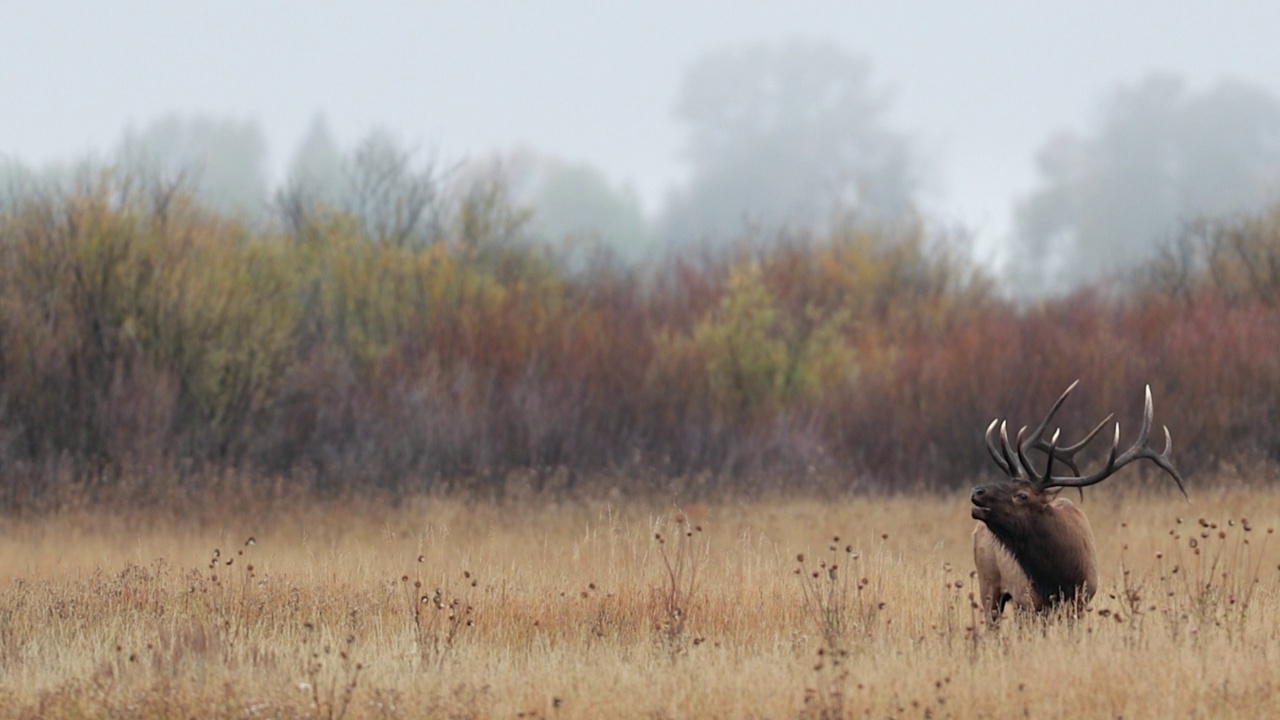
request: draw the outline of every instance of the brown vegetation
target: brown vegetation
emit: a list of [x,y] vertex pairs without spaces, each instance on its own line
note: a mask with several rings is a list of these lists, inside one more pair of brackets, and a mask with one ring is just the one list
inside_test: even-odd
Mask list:
[[1003,299],[983,273],[921,225],[874,231],[834,222],[828,229],[627,269],[600,258],[569,261],[556,250],[519,241],[522,217],[494,194],[458,199],[441,211],[432,240],[396,243],[368,236],[358,219],[317,208],[279,233],[249,229],[205,211],[174,188],[146,191],[109,177],[68,196],[32,195],[0,214],[0,451],[7,507],[48,506],[51,491],[128,484],[134,496],[173,493],[220,469],[254,470],[263,477],[297,478],[325,492],[350,485],[404,492],[465,485],[494,496],[517,475],[546,490],[574,491],[586,477],[627,476],[628,490],[646,493],[675,481],[689,492],[754,491],[798,484],[874,490],[963,486],[987,473],[977,427],[994,414],[1030,415],[1035,401],[1079,376],[1088,390],[1063,421],[1117,407],[1126,423],[1138,412],[1125,390],[1150,380],[1181,440],[1180,464],[1187,475],[1279,460],[1280,320],[1273,268],[1280,244],[1280,212],[1232,223],[1195,225],[1138,279],[1023,308]]

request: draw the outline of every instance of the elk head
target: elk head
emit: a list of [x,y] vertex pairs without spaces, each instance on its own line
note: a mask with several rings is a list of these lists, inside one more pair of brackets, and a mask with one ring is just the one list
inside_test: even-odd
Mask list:
[[[1113,419],[1111,414],[1077,442],[1063,447],[1058,429],[1045,441],[1044,434],[1057,411],[1079,381],[1075,381],[1057,400],[1039,425],[1029,433],[1024,425],[1010,443],[1007,423],[998,418],[990,423],[984,436],[989,453],[1008,479],[974,487],[971,492],[972,518],[981,521],[975,530],[975,556],[983,605],[993,620],[999,617],[1006,602],[1013,601],[1017,606],[1045,610],[1065,601],[1081,606],[1092,598],[1097,586],[1097,558],[1091,529],[1085,515],[1068,500],[1057,496],[1062,487],[1082,488],[1102,482],[1129,463],[1143,459],[1150,460],[1172,477],[1185,496],[1183,481],[1170,459],[1171,437],[1165,426],[1165,450],[1158,454],[1148,446],[1153,412],[1150,386],[1146,389],[1144,413],[1140,435],[1132,446],[1120,453],[1120,423],[1115,424],[1113,443],[1105,466],[1087,475],[1081,473],[1074,457]],[[1039,472],[1028,453],[1034,450],[1044,455],[1044,470]]]

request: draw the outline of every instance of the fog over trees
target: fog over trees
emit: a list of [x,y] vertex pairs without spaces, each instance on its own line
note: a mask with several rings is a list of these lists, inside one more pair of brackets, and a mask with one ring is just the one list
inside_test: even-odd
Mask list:
[[267,143],[261,130],[255,121],[199,115],[188,117],[175,114],[157,120],[140,129],[128,128],[111,158],[121,173],[145,179],[167,180],[179,177],[216,211],[255,220],[263,217],[268,210]]
[[532,230],[543,238],[563,240],[587,246],[604,245],[623,259],[635,260],[645,257],[650,241],[650,231],[634,189],[615,185],[599,169],[584,163],[551,162],[533,187],[527,201],[536,211],[532,220]]
[[319,222],[333,212],[344,213],[358,221],[362,234],[379,242],[402,244],[427,242],[435,237],[439,220],[440,184],[434,160],[416,151],[384,129],[375,128],[353,147],[343,150],[333,138],[323,117],[317,116],[292,158],[287,176],[275,194],[274,208],[293,231],[303,231],[309,223]]
[[346,158],[323,115],[318,115],[313,118],[310,128],[292,155],[283,192],[293,192],[336,207],[341,204],[344,181]]
[[[528,144],[464,158],[439,158],[417,141],[374,127],[355,143],[340,143],[323,114],[317,114],[298,146],[284,154],[283,177],[271,177],[267,143],[255,120],[206,114],[169,115],[126,130],[109,154],[71,165],[28,167],[14,158],[0,158],[0,201],[9,202],[28,187],[70,185],[102,165],[144,181],[181,181],[213,209],[253,224],[280,222],[296,227],[324,209],[354,216],[366,236],[394,243],[418,242],[437,233],[447,195],[490,183],[528,212],[521,236],[567,246],[603,248],[625,261],[643,261],[673,250],[821,226],[838,217],[842,222],[878,224],[922,215],[921,188],[931,184],[928,157],[914,137],[891,122],[892,92],[877,80],[871,61],[829,43],[797,41],[740,45],[709,53],[687,67],[679,91],[668,100],[687,133],[682,152],[688,175],[669,190],[664,205],[644,208],[635,189],[588,162],[555,156]],[[1034,159],[1038,185],[1015,202],[1013,227],[1003,242],[1008,290],[1028,298],[1056,294],[1111,276],[1150,257],[1191,220],[1255,211],[1280,197],[1280,102],[1265,89],[1225,79],[1201,88],[1173,74],[1153,74],[1100,97],[1094,122],[1047,136]]]
[[665,237],[674,242],[701,237],[732,237],[752,227],[809,226],[827,221],[840,210],[870,221],[896,219],[911,207],[919,173],[910,139],[888,126],[884,116],[890,97],[873,82],[870,63],[829,44],[796,41],[782,45],[756,44],[709,54],[689,68],[676,107],[690,134],[685,153],[692,174],[687,185],[673,193],[663,219]]
[[1058,292],[1114,274],[1150,257],[1154,250],[1177,234],[1181,225],[1202,216],[1231,216],[1259,209],[1280,197],[1280,103],[1263,89],[1225,81],[1204,90],[1191,90],[1182,79],[1167,75],[1155,75],[1117,89],[1105,102],[1097,125],[1082,134],[1065,132],[1048,139],[1036,159],[1041,185],[1017,204],[1014,244],[1014,275],[1020,291],[1031,296]]

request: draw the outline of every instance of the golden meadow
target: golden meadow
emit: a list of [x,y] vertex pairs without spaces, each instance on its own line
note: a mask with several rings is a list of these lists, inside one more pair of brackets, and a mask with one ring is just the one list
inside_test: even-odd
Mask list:
[[684,506],[596,501],[504,504],[421,498],[392,507],[353,499],[209,521],[71,512],[5,524],[0,542],[0,717],[39,718],[524,718],[1272,717],[1280,672],[1280,544],[1272,531],[1280,518],[1280,495],[1272,488],[1213,488],[1200,477],[1190,506],[1177,495],[1134,491],[1121,476],[1088,493],[1085,504],[1099,539],[1102,573],[1099,594],[1083,618],[1013,618],[990,630],[975,607],[967,501],[962,493],[825,500],[774,499]]
[[[1071,296],[1023,307],[1003,298],[995,281],[921,223],[871,230],[834,220],[828,228],[624,266],[597,252],[542,246],[521,236],[522,213],[492,194],[456,198],[430,238],[399,242],[369,237],[358,220],[318,208],[283,229],[251,227],[206,211],[176,188],[145,189],[107,176],[67,195],[33,194],[0,213],[0,555],[0,714],[16,717],[1047,717],[1267,717],[1277,678],[1276,430],[1280,348],[1280,214],[1201,224],[1149,265]],[[975,615],[966,486],[992,473],[980,432],[994,415],[1026,423],[1077,376],[1083,384],[1059,417],[1069,436],[1114,410],[1132,438],[1144,383],[1153,385],[1156,423],[1169,425],[1193,504],[1133,468],[1086,495],[1102,554],[1102,590],[1085,618],[1015,621],[987,630]]]

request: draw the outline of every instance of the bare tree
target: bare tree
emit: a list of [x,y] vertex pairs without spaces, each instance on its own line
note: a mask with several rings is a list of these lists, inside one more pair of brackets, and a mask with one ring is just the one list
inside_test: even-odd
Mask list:
[[335,212],[349,215],[357,221],[363,234],[374,241],[400,245],[429,242],[440,235],[441,210],[440,184],[434,162],[419,163],[415,152],[404,147],[385,131],[374,130],[345,156],[338,150],[322,120],[318,120],[296,154],[287,179],[276,195],[275,206],[288,227],[295,233],[308,232],[324,214]]
[[359,144],[352,156],[349,173],[349,211],[359,219],[366,234],[379,241],[400,245],[435,237],[438,231],[436,208],[438,197],[434,166],[429,163],[421,169],[415,167],[413,153],[400,147],[390,135],[383,131],[374,131]]

